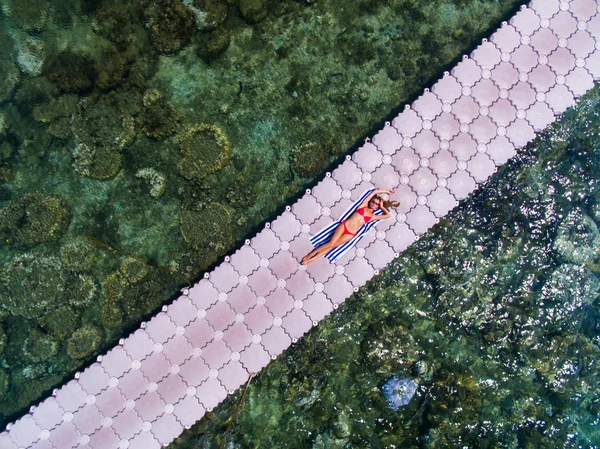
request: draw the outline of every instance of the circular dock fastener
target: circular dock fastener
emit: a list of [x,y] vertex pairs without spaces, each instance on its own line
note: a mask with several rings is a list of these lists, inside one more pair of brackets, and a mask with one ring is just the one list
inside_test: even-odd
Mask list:
[[427,204],[427,197],[422,195],[417,198],[417,202],[418,204],[423,206],[423,205]]
[[511,54],[508,52],[502,52],[501,57],[501,61],[505,62],[509,62],[511,58]]
[[276,284],[278,288],[285,288],[287,284],[285,280],[283,279],[278,279]]
[[119,379],[115,377],[111,377],[109,380],[109,387],[113,388],[119,385]]
[[238,323],[242,323],[245,319],[244,314],[240,313],[237,313],[235,316],[235,322]]
[[506,132],[506,128],[503,126],[499,126],[497,129],[497,135],[500,136],[505,136],[507,131]]
[[519,73],[519,80],[524,83],[528,81],[529,77],[527,73],[523,72]]
[[326,177],[330,178],[332,176],[331,172],[326,172]]
[[563,11],[568,11],[569,9],[569,3],[567,1],[564,1],[560,2],[560,10]]
[[406,222],[407,217],[406,214],[402,213],[398,213],[397,216],[397,220],[399,223],[403,223]]
[[426,168],[430,166],[430,160],[428,158],[424,157],[422,158],[421,158],[419,162],[420,166]]
[[145,329],[147,324],[146,322],[141,322],[140,327],[141,329]]
[[172,414],[174,411],[174,405],[172,404],[166,404],[164,410],[166,414]]
[[470,128],[469,129],[469,125],[466,123],[461,123],[460,128],[460,132],[463,133],[468,133]]
[[199,309],[196,314],[198,319],[201,319],[205,318],[207,313],[205,309]]
[[338,275],[343,275],[345,271],[345,269],[343,265],[336,265],[335,269],[335,273]]
[[333,304],[333,309],[336,310],[340,307],[339,306],[338,304]]
[[550,20],[547,18],[543,18],[540,20],[540,24],[541,28],[548,28],[550,25]]
[[422,128],[426,130],[430,130],[432,126],[432,122],[431,121],[426,119],[422,123]]
[[70,412],[65,412],[62,418],[63,422],[71,422],[73,419],[73,414]]
[[480,106],[479,113],[480,115],[486,117],[484,116],[488,116],[489,112],[489,108],[486,106],[482,106],[481,108]]
[[74,375],[74,379],[78,380],[79,379],[81,374],[80,372],[76,372]]
[[175,330],[175,334],[179,336],[181,336],[185,334],[185,328],[182,326],[177,326]]
[[209,372],[209,377],[215,379],[218,377],[219,373],[220,372],[216,369],[211,369]]
[[351,197],[351,191],[347,189],[343,189],[345,190],[342,190],[342,197],[345,199],[350,199]]
[[240,275],[238,280],[239,284],[244,285],[246,285],[248,282],[248,277],[244,275]]
[[139,370],[141,366],[141,362],[138,360],[133,360],[131,363],[131,369],[134,370]]
[[538,58],[538,63],[541,65],[546,65],[548,63],[548,59],[546,55],[540,55]]
[[504,88],[501,88],[499,92],[499,98],[503,99],[507,99],[509,95],[508,90]]
[[125,409],[129,410],[133,410],[135,407],[135,401],[132,399],[128,399],[125,404]]
[[324,284],[320,282],[318,282],[314,284],[314,291],[318,292],[322,292],[324,289]]
[[361,177],[363,181],[368,182],[370,182],[372,178],[372,175],[369,173],[363,173]]
[[523,35],[520,40],[521,44],[525,45],[529,45],[530,41],[530,37],[526,35]]
[[387,154],[382,157],[382,163],[386,165],[390,165],[392,161],[392,157],[389,155]]
[[202,355],[202,349],[198,347],[194,347],[192,351],[192,357],[196,358]]
[[450,103],[446,102],[442,104],[442,111],[446,113],[450,113],[452,110],[452,105]]
[[224,260],[225,262],[229,262],[230,261],[230,257],[229,256],[225,256]]
[[213,335],[214,335],[214,340],[216,340],[218,341],[223,339],[223,335],[224,335],[222,331],[218,330],[216,331],[215,331]]
[[161,309],[163,313],[164,312],[167,312],[168,308],[168,306],[164,305],[163,305]]
[[303,301],[299,300],[295,300],[293,305],[294,309],[298,309],[296,310],[302,309],[303,305]]
[[39,439],[42,440],[47,440],[50,436],[50,431],[46,429],[43,429],[39,434]]
[[566,81],[566,80],[565,76],[561,75],[558,75],[556,78],[556,83],[559,85],[564,85]]
[[311,194],[311,189],[306,189],[306,194]]
[[204,273],[203,277],[205,278],[203,279],[208,279],[209,277],[209,273]]
[[526,111],[523,109],[518,109],[516,113],[517,118],[521,119],[525,119],[526,115]]
[[186,391],[186,394],[188,397],[195,396],[196,392],[196,387],[192,386],[189,386]]
[[100,354],[99,356],[97,356],[96,360],[98,361],[96,362],[101,362],[103,358],[102,354],[101,356]]
[[217,296],[218,300],[218,301],[223,302],[227,301],[227,293],[223,292],[219,292]]
[[302,224],[301,227],[301,233],[304,234],[308,234],[310,231],[310,225],[306,224]]
[[273,325],[277,327],[280,327],[282,324],[282,318],[280,317],[274,317],[273,320]]
[[440,149],[444,150],[448,150],[450,145],[448,141],[444,139],[443,138],[440,142]]
[[491,71],[489,69],[486,69],[482,70],[482,78],[485,79],[490,79],[491,77]]
[[180,366],[176,364],[172,365],[169,371],[171,375],[177,375],[180,371]]
[[407,175],[404,175],[400,176],[400,184],[404,185],[408,185],[410,181],[409,177]]
[[412,145],[412,139],[408,137],[404,137],[402,141],[402,146],[407,147],[411,147]]
[[355,293],[359,291],[359,288],[358,287],[354,287],[353,290]]
[[265,226],[267,229],[270,229],[271,225],[270,223],[266,223]]
[[269,260],[265,258],[262,258],[259,263],[260,267],[265,268],[269,266]]
[[129,441],[125,439],[121,439],[118,446],[119,449],[128,449],[129,447]]
[[577,58],[576,61],[576,66],[580,68],[584,67],[585,65],[585,59],[581,58]]
[[[148,421],[144,421],[142,425],[142,431],[146,432],[150,432],[152,428],[152,423]],[[194,395],[195,393],[195,388],[193,387],[191,387],[187,389],[194,388]]]
[[84,434],[82,435],[81,435],[79,439],[79,443],[82,445],[86,445],[89,443],[90,439],[90,438],[88,435]]
[[292,343],[297,343],[298,339],[296,338],[292,338]]
[[256,299],[256,304],[259,305],[264,305],[266,303],[266,299],[262,296],[258,296]]
[[107,427],[111,427],[113,423],[113,421],[111,417],[105,417],[102,422],[102,426],[106,428]]
[[326,216],[330,216],[331,212],[331,210],[330,208],[325,206],[326,207],[322,207],[321,211],[321,215]]
[[472,91],[471,92],[471,88],[468,86],[464,86],[462,89],[462,94],[465,96],[470,96]]
[[290,243],[287,241],[282,241],[280,245],[280,249],[284,251],[288,251],[290,247]]
[[356,251],[356,256],[361,258],[364,257],[366,252],[364,248],[357,248]]
[[581,22],[578,22],[577,27],[578,30],[583,31],[587,30],[588,27],[587,22],[583,21],[579,21]]
[[156,353],[161,353],[163,350],[163,345],[160,343],[156,343],[153,348],[153,352]]

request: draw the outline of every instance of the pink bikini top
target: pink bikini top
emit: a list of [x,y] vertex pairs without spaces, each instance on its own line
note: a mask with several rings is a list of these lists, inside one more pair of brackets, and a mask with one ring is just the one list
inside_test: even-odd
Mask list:
[[364,211],[367,208],[363,207],[358,209],[357,210],[356,212],[362,216],[364,220],[365,223],[368,223],[372,218],[371,216],[365,215]]

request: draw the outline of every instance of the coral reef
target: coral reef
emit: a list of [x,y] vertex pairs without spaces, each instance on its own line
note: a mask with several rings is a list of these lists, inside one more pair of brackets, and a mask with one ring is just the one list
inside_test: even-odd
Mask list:
[[60,248],[60,258],[65,269],[77,273],[86,272],[90,272],[99,267],[97,266],[102,266],[105,258],[105,252],[99,249],[98,246],[87,238],[80,236],[72,239]]
[[0,237],[3,243],[20,246],[34,246],[46,242],[58,240],[68,226],[69,209],[64,201],[60,198],[44,192],[35,192],[27,194],[12,201],[0,214]]
[[201,124],[187,129],[181,138],[180,143],[180,149],[182,154],[182,158],[179,164],[179,170],[181,175],[187,179],[192,179],[196,177],[201,177],[219,170],[229,163],[232,151],[231,144],[222,129],[215,125]]
[[51,311],[42,318],[41,326],[49,333],[62,341],[73,334],[74,329],[78,329],[80,322],[80,312],[75,311],[72,307],[65,306]]
[[135,121],[132,116],[140,112],[141,104],[141,97],[134,95],[130,95],[130,91],[113,91],[106,95],[92,95],[81,102],[74,112],[72,122],[72,130],[75,137],[76,143],[73,149],[74,167],[77,172],[90,177],[103,180],[114,178],[121,170],[121,152],[131,144],[136,134]]
[[259,22],[263,20],[269,15],[270,9],[272,5],[270,0],[238,0],[238,5],[240,13],[244,20],[251,24]]
[[74,111],[79,100],[77,96],[73,94],[68,94],[62,96],[57,99],[38,105],[33,109],[32,116],[36,121],[49,124],[48,132],[54,137],[64,139],[68,139],[71,135],[70,118]]
[[134,284],[142,280],[149,272],[149,267],[144,263],[132,257],[129,256],[122,259],[120,266],[120,271],[131,284]]
[[135,55],[131,52],[126,50],[122,50],[114,46],[108,46],[102,53],[102,54],[95,64],[95,70],[97,75],[95,81],[96,86],[100,89],[107,90],[117,87],[124,83]]
[[54,338],[38,329],[34,329],[29,332],[28,338],[27,336],[23,349],[24,354],[30,359],[35,362],[43,362],[52,358],[58,351],[58,343]]
[[64,92],[78,93],[82,94],[87,93],[92,90],[97,75],[94,66],[94,61],[86,56],[67,50],[49,57],[45,60],[43,68],[43,74],[59,88]]
[[10,59],[3,58],[0,61],[0,104],[9,100],[10,100],[13,93],[20,80],[20,73],[16,66],[12,63]]
[[67,351],[69,356],[74,359],[85,359],[96,354],[103,341],[103,335],[101,330],[92,325],[88,325],[76,330],[67,345]]
[[163,195],[165,191],[166,187],[166,183],[165,176],[158,172],[152,168],[144,168],[136,171],[136,177],[141,178],[149,182],[151,187],[149,192],[151,197],[157,198]]
[[2,300],[1,306],[14,314],[29,318],[39,318],[47,313],[68,303],[68,295],[66,289],[66,277],[61,268],[60,260],[52,257],[41,257],[37,255],[25,255],[13,260],[4,266],[0,272],[0,296]]
[[301,176],[308,177],[314,176],[323,170],[331,155],[328,145],[315,142],[310,142],[296,147],[290,152],[291,165]]
[[38,32],[46,28],[50,17],[51,5],[50,1],[44,0],[11,0],[8,2],[9,14],[23,30],[33,32]]
[[196,26],[200,31],[210,31],[215,29],[221,25],[227,19],[228,9],[228,0],[183,0],[183,4],[189,8],[194,13]]
[[195,20],[193,12],[188,8],[179,0],[139,0],[139,5],[143,12],[145,23],[150,33],[154,45],[157,50],[162,53],[172,53],[187,45],[192,35],[195,28]]
[[101,4],[94,14],[93,23],[94,29],[100,34],[121,47],[126,47],[133,43],[136,39],[137,27],[129,5],[116,1],[108,1]]
[[50,102],[54,97],[58,96],[59,92],[58,88],[45,77],[36,77],[34,78],[28,78],[23,81],[14,96],[14,102],[19,112],[25,116],[31,114],[36,105]]
[[215,261],[217,257],[224,255],[233,244],[235,235],[232,213],[224,206],[215,202],[211,202],[203,208],[199,210],[191,210],[185,209],[180,212],[180,229],[185,241],[205,259],[205,263],[211,263]]
[[6,395],[10,387],[10,376],[6,370],[0,368],[0,402]]
[[1,321],[0,322],[0,353],[1,355],[4,351],[8,342],[8,339],[5,331]]
[[176,133],[178,123],[181,119],[181,115],[171,106],[166,101],[160,92],[155,89],[149,89],[144,93],[143,102],[144,107],[142,108],[141,112],[137,118],[138,125],[144,134],[153,139],[161,141]]
[[226,29],[220,28],[212,32],[204,34],[198,39],[197,48],[197,52],[198,56],[208,63],[216,58],[226,51],[230,44],[231,39],[230,32]]
[[69,296],[70,297],[69,304],[75,307],[82,307],[87,306],[93,302],[97,293],[98,288],[97,287],[96,282],[92,276],[88,274],[78,274],[68,279],[67,287]]

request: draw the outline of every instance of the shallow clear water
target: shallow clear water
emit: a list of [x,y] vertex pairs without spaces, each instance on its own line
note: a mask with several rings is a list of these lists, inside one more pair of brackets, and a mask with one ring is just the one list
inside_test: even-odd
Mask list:
[[[600,366],[600,312],[599,245],[600,204],[597,199],[600,176],[600,91],[597,87],[494,177],[336,312],[252,381],[225,447],[360,448],[427,447],[588,448],[600,446]],[[180,448],[218,447],[241,393],[236,394],[173,446]],[[391,376],[414,379],[420,386],[410,404],[396,411],[388,405],[380,389]]]
[[[319,177],[340,156],[357,145],[382,122],[515,11],[519,1],[342,1],[174,0],[120,2],[0,0],[0,24],[0,98],[0,424],[16,418],[138,325],[197,275],[214,264]],[[227,447],[351,448],[406,447],[597,447],[599,334],[598,293],[600,208],[597,204],[600,93],[596,89],[558,123],[338,311],[254,379],[227,439]],[[182,448],[218,447],[240,396],[238,392],[173,445]],[[410,403],[397,410],[390,409],[380,389],[393,376],[415,380],[420,386]]]

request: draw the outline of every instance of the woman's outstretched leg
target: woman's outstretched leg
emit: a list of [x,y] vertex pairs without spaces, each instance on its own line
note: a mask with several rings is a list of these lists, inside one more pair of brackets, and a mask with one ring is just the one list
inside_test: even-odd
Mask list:
[[323,256],[332,249],[345,243],[349,241],[353,236],[349,234],[344,234],[343,225],[340,225],[335,231],[330,241],[324,244],[312,251],[303,258],[301,262],[302,265],[306,265]]

